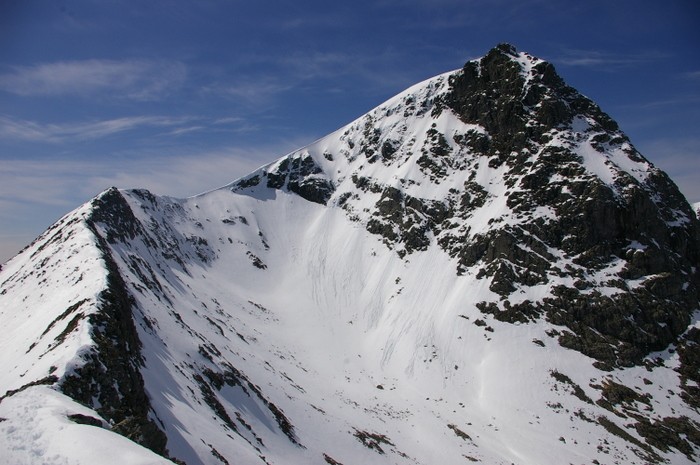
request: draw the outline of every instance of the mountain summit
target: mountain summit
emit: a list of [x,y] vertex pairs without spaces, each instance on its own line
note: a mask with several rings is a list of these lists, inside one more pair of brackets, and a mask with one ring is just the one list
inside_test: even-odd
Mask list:
[[146,191],[109,189],[57,222],[0,271],[0,319],[7,335],[0,343],[0,443],[12,463],[38,463],[68,459],[78,463],[297,464],[568,463],[695,463],[700,457],[700,321],[700,227],[696,215],[670,179],[639,154],[615,122],[592,101],[564,83],[552,65],[503,43],[460,69],[413,86],[343,128],[224,187],[187,199],[160,198]]

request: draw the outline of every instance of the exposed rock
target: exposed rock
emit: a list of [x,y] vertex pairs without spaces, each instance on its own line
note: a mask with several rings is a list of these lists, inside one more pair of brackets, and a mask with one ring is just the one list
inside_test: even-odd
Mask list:
[[[117,190],[113,189],[93,202],[94,207],[87,223],[99,242],[98,246],[107,269],[107,283],[105,291],[99,296],[100,310],[88,316],[95,346],[93,350],[83,355],[84,364],[59,381],[61,391],[75,400],[97,411],[101,416],[117,425],[113,430],[135,441],[159,454],[167,457],[166,436],[149,417],[150,404],[139,369],[142,365],[141,347],[132,316],[133,301],[129,294],[109,249],[108,241],[132,239],[141,229],[129,206]],[[104,238],[97,224],[107,226]]]
[[[268,188],[281,190],[286,189],[309,201],[325,205],[335,191],[334,185],[323,175],[323,171],[313,158],[307,154],[283,158],[280,162],[265,169],[262,174],[266,180],[265,184]],[[236,191],[241,190],[259,185],[263,180],[260,174],[255,174],[239,181],[231,188]]]

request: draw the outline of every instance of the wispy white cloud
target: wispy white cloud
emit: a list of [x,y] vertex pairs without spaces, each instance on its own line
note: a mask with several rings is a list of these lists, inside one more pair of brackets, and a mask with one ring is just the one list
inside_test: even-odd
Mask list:
[[691,94],[680,97],[674,97],[663,99],[651,100],[625,105],[620,105],[621,108],[646,109],[669,106],[680,105],[691,105],[700,102],[700,95],[694,95]]
[[248,78],[231,82],[214,84],[204,88],[204,92],[225,96],[248,105],[261,105],[269,103],[277,96],[293,88],[297,84],[289,78],[285,79],[270,77],[265,77],[257,79]]
[[187,69],[184,63],[173,61],[129,60],[103,60],[94,59],[78,61],[63,61],[26,66],[14,66],[0,76],[0,89],[20,96],[74,96],[91,97],[98,95],[111,98],[115,97],[139,100],[150,100],[158,98],[183,84],[187,75]]
[[177,136],[201,131],[206,130],[206,126],[197,125],[193,126],[190,126],[177,128],[167,132],[165,135],[173,136]]
[[144,116],[123,117],[98,121],[66,123],[57,124],[51,123],[46,124],[4,116],[0,116],[0,138],[45,142],[60,142],[68,140],[82,140],[97,139],[111,135],[144,127],[174,127],[190,122],[193,118],[185,117]]
[[37,160],[19,159],[2,159],[0,172],[0,222],[3,226],[0,232],[0,264],[8,259],[31,241],[54,220],[111,186],[122,188],[146,188],[157,194],[179,197],[187,197],[225,185],[263,165],[309,142],[314,137],[308,137],[277,142],[257,149],[234,147],[225,147],[206,152],[192,152],[169,156],[153,152],[143,152],[129,156],[117,156],[78,160],[61,157]]
[[75,195],[79,197],[84,184],[77,181],[81,178],[87,179],[99,175],[101,170],[97,163],[67,159],[35,160],[6,159],[2,161],[3,169],[0,173],[0,199],[4,200],[0,207],[4,213],[14,206],[31,204],[38,205],[60,207],[66,207],[73,206]]
[[597,67],[606,66],[615,68],[654,62],[662,59],[667,56],[655,50],[651,50],[633,54],[617,54],[596,50],[565,49],[562,55],[552,60],[567,66],[584,67]]
[[[243,79],[235,77],[228,81],[222,81],[203,87],[205,93],[223,96],[252,107],[264,107],[275,104],[280,95],[299,90],[312,90],[325,93],[339,91],[347,82],[356,87],[358,82],[364,83],[364,89],[371,92],[375,91],[398,90],[415,82],[415,78],[405,67],[405,52],[389,48],[380,53],[364,54],[360,52],[334,52],[300,51],[282,56],[251,57],[246,64],[267,70],[265,75],[249,75]],[[336,85],[329,85],[329,81],[335,81]]]
[[213,124],[218,125],[236,124],[240,123],[245,122],[244,118],[240,117],[235,117],[231,116],[233,117],[225,117],[217,119],[213,121]]
[[25,216],[28,209],[48,206],[57,208],[55,218],[66,212],[66,208],[76,206],[112,185],[122,188],[146,188],[157,194],[185,197],[225,185],[263,165],[276,159],[312,141],[316,136],[309,136],[277,141],[271,144],[250,148],[230,146],[202,152],[189,148],[184,153],[166,155],[152,151],[145,151],[108,157],[76,159],[65,157],[58,157],[39,159],[3,159],[0,174],[0,221],[11,217],[21,210]]
[[271,144],[252,148],[229,146],[203,152],[190,149],[185,153],[165,155],[150,151],[109,157],[77,160],[73,158],[56,157],[47,159],[3,159],[0,174],[0,201],[7,201],[59,206],[72,205],[88,199],[108,187],[115,186],[122,188],[146,188],[158,194],[180,197],[189,196],[227,184],[259,167],[280,157],[312,141],[316,136],[309,136],[277,141]]
[[[387,47],[382,50],[369,54],[361,51],[353,52],[300,52],[283,57],[279,61],[287,74],[297,81],[297,86],[310,86],[328,92],[336,91],[348,85],[356,89],[357,83],[362,82],[362,91],[369,93],[375,93],[398,92],[422,79],[430,77],[416,72],[425,70],[420,67],[414,67],[406,58],[407,50],[391,47]],[[328,86],[328,81],[336,82],[335,86]],[[458,60],[455,67],[461,64]]]
[[323,80],[341,78],[348,78],[365,82],[373,86],[383,87],[392,82],[394,86],[398,79],[402,81],[410,78],[405,76],[405,68],[399,66],[406,60],[405,51],[401,51],[395,48],[388,48],[369,54],[359,52],[299,52],[278,58],[277,63],[284,68],[285,74],[293,79],[303,83],[315,80]]
[[178,197],[187,197],[225,185],[252,171],[267,161],[271,161],[283,154],[269,154],[237,148],[229,148],[194,155],[169,157],[161,156],[148,156],[115,166],[105,166],[96,175],[83,179],[85,192],[92,195],[112,185],[122,188],[145,188],[157,194]]

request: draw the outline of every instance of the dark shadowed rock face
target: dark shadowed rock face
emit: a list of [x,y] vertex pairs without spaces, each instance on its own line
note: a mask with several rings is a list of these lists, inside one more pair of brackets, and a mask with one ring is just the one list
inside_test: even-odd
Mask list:
[[[285,158],[279,163],[274,166],[264,170],[261,174],[256,174],[239,181],[232,189],[239,190],[262,184],[271,189],[288,190],[311,202],[325,205],[333,194],[335,189],[332,182],[325,177],[323,171],[316,163],[312,157],[307,154]],[[264,177],[266,182],[262,183]]]
[[100,311],[89,316],[95,347],[83,356],[84,364],[59,382],[61,391],[77,401],[94,409],[113,424],[112,430],[162,455],[167,457],[166,436],[153,421],[149,419],[150,404],[140,371],[142,364],[141,345],[133,320],[133,302],[111,254],[108,243],[132,241],[142,230],[128,204],[117,189],[111,189],[93,201],[93,208],[87,223],[97,240],[97,244],[107,269],[107,281],[105,289],[99,297]]
[[556,72],[552,64],[540,61],[532,62],[533,74],[525,76],[520,56],[514,48],[506,43],[493,48],[482,60],[467,62],[460,72],[450,77],[450,91],[436,102],[433,114],[437,114],[446,106],[465,122],[478,124],[484,127],[492,137],[491,152],[508,153],[528,145],[528,142],[543,142],[543,136],[553,128],[570,125],[576,115],[592,116],[601,130],[612,132],[618,131],[618,125],[591,101],[566,84]]

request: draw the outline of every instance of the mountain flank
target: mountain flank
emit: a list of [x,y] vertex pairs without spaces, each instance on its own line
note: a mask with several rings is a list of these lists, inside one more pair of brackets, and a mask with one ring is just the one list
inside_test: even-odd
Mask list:
[[245,464],[464,463],[515,464],[606,463],[633,464],[696,463],[700,455],[700,294],[700,225],[695,213],[670,178],[640,154],[615,121],[588,98],[566,84],[551,64],[503,43],[461,68],[414,85],[346,126],[223,187],[184,200],[158,196],[144,190],[109,189],[58,221],[0,271],[0,320],[8,335],[0,344],[0,444],[14,463],[44,463],[55,458],[76,463],[126,463]]

